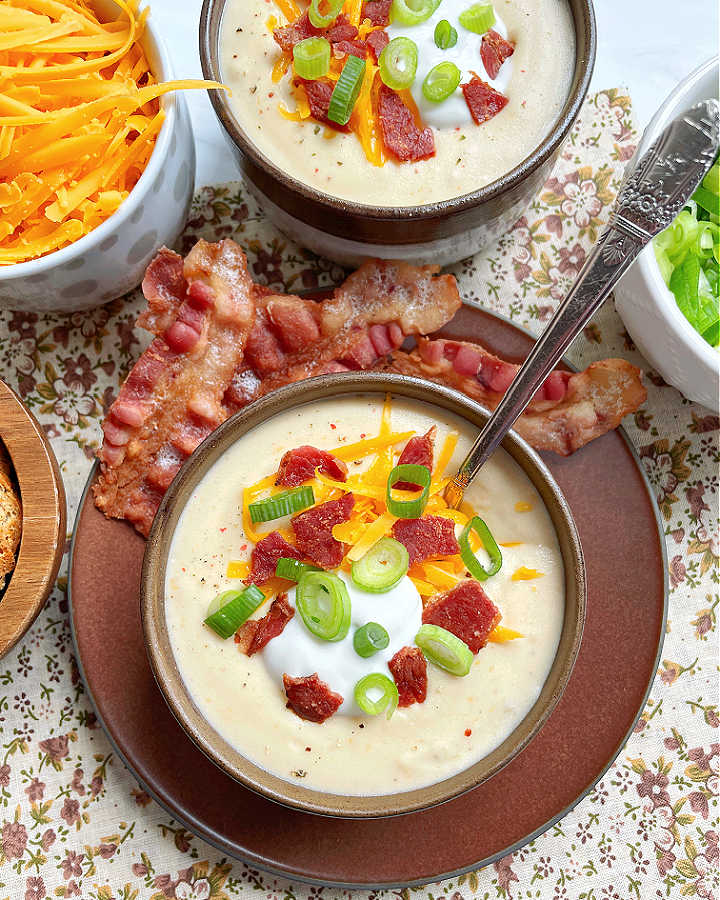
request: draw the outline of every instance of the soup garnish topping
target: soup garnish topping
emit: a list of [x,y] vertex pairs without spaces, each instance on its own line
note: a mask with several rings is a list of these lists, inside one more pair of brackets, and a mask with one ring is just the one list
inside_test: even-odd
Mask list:
[[353,648],[358,655],[364,658],[368,658],[389,645],[389,636],[387,631],[381,624],[374,622],[369,622],[355,630],[353,637]]

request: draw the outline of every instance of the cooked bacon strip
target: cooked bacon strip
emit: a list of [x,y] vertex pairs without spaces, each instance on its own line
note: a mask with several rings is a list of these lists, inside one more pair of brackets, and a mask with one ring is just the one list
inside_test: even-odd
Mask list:
[[311,24],[307,11],[300,18],[286,26],[275,28],[273,31],[273,37],[280,47],[285,52],[290,52],[297,43],[308,38],[322,34],[322,30],[316,28]]
[[446,629],[465,642],[474,654],[484,647],[491,632],[501,620],[500,612],[484,591],[478,582],[468,579],[461,582],[449,591],[435,596],[424,608],[422,618],[423,624],[433,624]]
[[367,45],[370,50],[376,64],[378,63],[380,55],[389,42],[389,37],[384,30],[377,30],[369,33],[365,39]]
[[308,445],[304,445],[286,452],[281,459],[278,470],[276,484],[288,487],[294,487],[299,485],[315,476],[315,470],[318,469],[336,481],[346,481],[348,468],[345,462],[326,451]]
[[[296,84],[302,84],[306,94],[312,117],[322,123],[339,131],[349,132],[349,126],[339,124],[329,119],[327,115],[334,86],[331,82],[322,80],[308,80],[297,77]],[[363,50],[362,57],[366,56]]]
[[278,560],[282,557],[303,560],[303,554],[285,540],[279,532],[272,532],[256,543],[251,554],[251,568],[249,576],[243,580],[246,585],[262,585],[274,576]]
[[419,161],[436,155],[433,132],[429,126],[421,130],[416,123],[412,113],[399,95],[382,83],[378,97],[378,112],[383,141],[388,151],[401,161]]
[[[553,451],[562,455],[568,455],[594,439],[617,427],[626,415],[636,411],[646,398],[640,370],[623,359],[609,359],[596,362],[580,373],[552,372],[514,427],[536,449]],[[411,353],[396,352],[388,366],[389,370],[420,377],[456,388],[490,409],[494,409],[512,380],[518,367],[491,354],[480,345],[454,341],[419,339],[417,349]]]
[[320,680],[318,674],[295,678],[283,673],[283,685],[288,701],[286,706],[301,718],[313,722],[322,723],[332,716],[343,703],[343,697],[337,693],[332,691],[326,683]]
[[373,26],[385,26],[389,24],[389,16],[392,0],[368,0],[362,6],[361,22],[368,18]]
[[498,114],[509,102],[507,98],[477,76],[475,74],[469,83],[461,85],[467,105],[476,124],[480,125]]
[[164,329],[162,337],[156,337],[135,365],[108,414],[104,427],[105,439],[100,455],[102,472],[93,488],[96,503],[108,516],[129,519],[142,534],[147,535],[165,490],[187,456],[227,417],[221,401],[234,371],[243,357],[244,346],[254,319],[253,287],[242,250],[231,239],[213,245],[200,240],[184,261],[183,277],[188,287],[182,299],[175,294],[180,283],[175,261],[164,252],[163,263],[169,275],[169,288],[163,300],[158,265],[151,273],[155,306],[146,317],[147,326]]
[[184,274],[184,261],[181,256],[165,247],[163,247],[149,264],[142,283],[142,291],[148,303],[148,309],[142,312],[135,324],[158,336],[163,334],[175,319],[187,293],[187,284]]
[[296,536],[297,549],[316,564],[327,569],[337,568],[342,561],[346,546],[332,536],[333,527],[348,520],[354,507],[354,497],[352,493],[346,493],[341,498],[320,504],[296,515],[290,521]]
[[[398,460],[398,465],[411,464],[425,466],[431,473],[433,464],[434,439],[437,430],[436,426],[432,426],[425,435],[413,436],[407,443]],[[397,482],[394,487],[400,490],[420,490],[421,486],[410,482]]]
[[424,516],[416,519],[399,519],[393,524],[392,531],[393,537],[405,546],[408,551],[410,565],[422,562],[431,557],[452,555],[459,552],[459,546],[455,536],[454,523],[451,519],[437,516]]
[[274,638],[281,634],[287,624],[295,614],[295,610],[288,602],[286,593],[281,593],[274,600],[265,616],[256,620],[248,620],[239,628],[234,637],[235,643],[239,644],[239,649],[249,657],[260,651]]
[[406,646],[397,651],[389,662],[388,666],[396,684],[399,696],[398,706],[402,708],[407,707],[415,703],[422,703],[426,700],[427,684],[427,666],[425,658],[421,650],[417,647]]
[[514,52],[514,45],[506,40],[491,28],[487,33],[483,35],[481,46],[481,56],[483,64],[490,79],[494,80],[497,76],[505,60],[509,58]]

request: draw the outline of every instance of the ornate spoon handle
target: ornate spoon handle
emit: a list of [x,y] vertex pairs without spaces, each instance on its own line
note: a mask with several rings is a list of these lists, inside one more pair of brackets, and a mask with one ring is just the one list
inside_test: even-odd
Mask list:
[[718,131],[719,109],[717,101],[709,100],[698,105],[672,122],[633,168],[620,191],[609,225],[592,251],[569,292],[484,427],[452,482],[447,487],[445,497],[450,506],[458,506],[467,487],[510,429],[582,328],[607,297],[617,282],[648,242],[672,223],[713,163],[718,153],[719,140]]

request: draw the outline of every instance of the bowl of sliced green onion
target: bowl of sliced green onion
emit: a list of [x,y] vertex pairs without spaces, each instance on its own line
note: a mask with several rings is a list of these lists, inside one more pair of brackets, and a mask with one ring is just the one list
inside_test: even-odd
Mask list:
[[[720,265],[720,160],[716,162],[674,223],[648,246],[616,290],[617,309],[637,347],[661,376],[690,399],[717,412],[720,406],[720,303],[718,298]],[[642,154],[671,120],[701,100],[718,96],[719,65],[717,56],[693,72],[669,97],[646,131],[637,154]]]

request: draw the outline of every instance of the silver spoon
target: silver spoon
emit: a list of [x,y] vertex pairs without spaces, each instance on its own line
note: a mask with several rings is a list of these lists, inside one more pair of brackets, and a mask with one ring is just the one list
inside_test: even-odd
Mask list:
[[607,297],[617,282],[645,246],[658,234],[671,224],[709,170],[718,154],[720,109],[716,100],[711,99],[697,105],[671,123],[647,152],[632,168],[621,189],[609,225],[589,255],[573,286],[485,425],[444,495],[449,507],[459,508],[465,490],[503,439],[579,332]]

